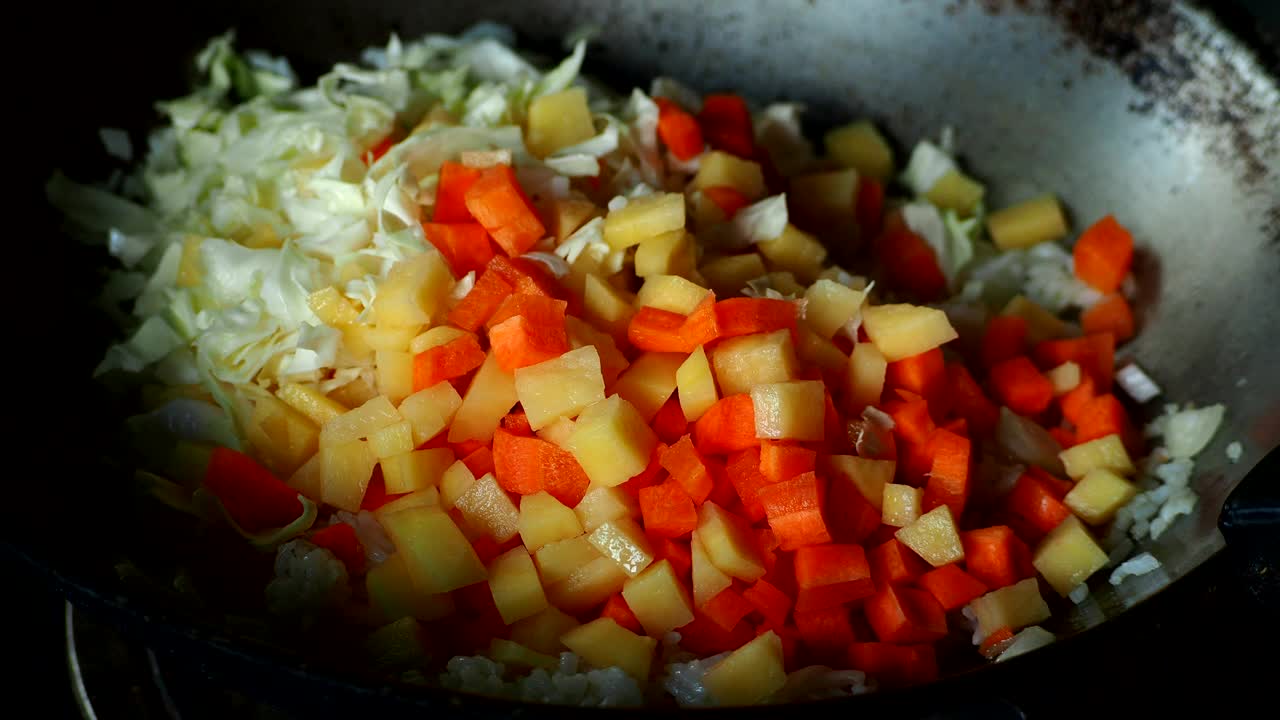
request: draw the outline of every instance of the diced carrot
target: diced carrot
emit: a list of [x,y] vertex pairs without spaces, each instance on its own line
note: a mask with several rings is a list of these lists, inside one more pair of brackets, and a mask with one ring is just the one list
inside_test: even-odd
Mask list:
[[347,572],[353,576],[363,574],[366,565],[365,548],[356,535],[354,527],[346,523],[338,522],[316,531],[312,533],[308,539],[312,543],[333,553],[346,566]]
[[849,607],[837,605],[804,611],[797,609],[793,614],[801,642],[809,649],[820,652],[825,651],[841,650],[857,640],[850,618]]
[[489,444],[474,438],[470,438],[454,443],[447,443],[447,434],[436,435],[434,439],[423,445],[420,449],[425,449],[447,447],[453,450],[456,457],[464,457],[471,454],[481,448],[487,448]]
[[902,645],[880,642],[852,643],[848,650],[848,660],[850,667],[865,672],[879,683],[888,687],[916,685],[932,682],[938,678],[938,672],[935,651],[932,645],[922,644]]
[[728,186],[713,186],[702,188],[701,192],[719,208],[727,220],[731,219],[741,209],[751,204],[750,199],[735,188]]
[[716,457],[704,457],[703,461],[712,479],[712,489],[706,500],[715,503],[720,507],[733,510],[736,514],[742,514],[738,495],[729,478],[726,465],[722,460]]
[[727,475],[743,506],[746,516],[753,522],[757,522],[765,518],[765,511],[758,498],[758,491],[770,483],[768,479],[760,470],[761,449],[756,447],[750,447],[729,455],[726,469]]
[[792,301],[768,298],[739,297],[718,301],[715,305],[715,315],[719,332],[718,337],[725,338],[750,334],[773,332],[782,329],[789,329],[794,334],[796,330],[796,304]]
[[813,450],[779,441],[763,441],[760,448],[760,470],[769,482],[774,483],[790,479],[803,473],[815,470],[817,453]]
[[968,437],[968,421],[962,417],[958,417],[947,421],[938,427],[941,430],[945,430],[964,437]]
[[481,272],[494,256],[488,234],[482,226],[473,222],[463,223],[423,223],[422,227],[426,238],[445,258],[455,276],[460,277],[472,271]]
[[880,233],[883,219],[884,201],[884,187],[879,181],[868,177],[858,177],[857,188],[855,202],[855,218],[863,238],[874,238]]
[[886,541],[874,547],[867,556],[873,578],[877,586],[910,583],[914,581],[926,571],[927,566],[921,558],[895,538],[891,537]]
[[475,334],[467,334],[441,345],[430,348],[414,356],[413,369],[413,388],[415,392],[432,387],[440,382],[462,377],[484,363],[485,355]]
[[884,229],[877,244],[877,255],[883,267],[886,281],[892,287],[905,292],[922,301],[940,300],[946,293],[947,281],[939,266],[935,253],[921,237],[901,224]]
[[1013,489],[1006,498],[1006,507],[1029,534],[1037,537],[1051,531],[1071,514],[1070,510],[1057,498],[1051,486],[1040,479],[1028,474],[1023,474],[1015,484]]
[[376,466],[361,503],[361,510],[374,511],[396,499],[402,497],[407,493],[388,495],[386,491],[385,482],[380,466]]
[[501,419],[500,426],[509,433],[523,437],[533,437],[534,435],[526,414],[521,410],[517,410],[509,413]]
[[972,600],[986,593],[989,589],[981,582],[955,564],[949,564],[927,572],[918,581],[919,586],[930,592],[945,610],[950,611],[966,605]]
[[474,477],[478,478],[489,472],[494,472],[495,468],[492,451],[488,446],[481,446],[465,456],[461,460]]
[[1134,319],[1131,307],[1126,299],[1117,292],[1107,296],[1086,310],[1081,315],[1081,323],[1085,332],[1091,334],[1108,332],[1114,335],[1117,343],[1121,343],[1133,337],[1134,333]]
[[731,587],[723,590],[706,603],[702,610],[705,615],[722,629],[730,632],[748,615],[754,610],[753,606]]
[[692,352],[687,346],[682,331],[686,316],[651,306],[643,306],[630,320],[627,331],[627,339],[639,350],[654,352],[678,352],[683,353]]
[[652,451],[649,463],[645,469],[619,486],[624,490],[637,497],[640,489],[654,485],[662,481],[665,477],[665,472],[659,462],[661,455],[666,449],[665,443],[659,442]]
[[860,545],[832,544],[800,547],[794,557],[794,570],[799,590],[796,601],[796,612],[823,609],[862,599],[876,592],[864,549]]
[[661,455],[660,462],[674,480],[683,488],[694,503],[700,504],[706,500],[713,488],[713,481],[702,456],[695,447],[689,435],[684,435]]
[[563,324],[568,304],[565,301],[543,295],[529,294],[517,291],[505,298],[485,324],[489,330],[513,317],[522,316],[535,325],[557,326]]
[[680,405],[678,398],[674,393],[664,404],[655,415],[651,423],[652,428],[662,441],[669,444],[675,443],[682,436],[688,432],[688,422]]
[[755,146],[751,115],[746,103],[740,96],[729,94],[712,94],[703,97],[703,106],[697,117],[704,138],[711,147],[748,159],[752,158],[755,153]]
[[681,334],[683,338],[686,353],[692,352],[698,347],[714,341],[721,336],[716,309],[717,303],[714,293],[710,293],[689,313],[681,327]]
[[947,636],[947,624],[944,609],[929,592],[890,584],[885,584],[865,600],[863,608],[868,621],[876,635],[882,642],[909,643],[925,643],[935,641]]
[[747,623],[740,623],[731,631],[726,631],[710,619],[701,610],[695,610],[694,620],[675,630],[681,634],[681,647],[685,650],[701,657],[712,655],[737,649],[754,638],[755,634]]
[[448,312],[448,321],[458,327],[471,332],[475,332],[482,327],[503,302],[514,290],[513,286],[505,281],[498,273],[488,270],[481,273],[472,289]]
[[823,517],[826,483],[813,472],[808,472],[784,482],[767,485],[759,490],[758,497],[765,511],[770,526],[776,535],[783,550],[793,550],[803,546],[831,542],[831,537]]
[[1092,378],[1083,377],[1079,385],[1059,397],[1059,404],[1064,418],[1073,424],[1078,423],[1081,417],[1081,413],[1085,405],[1096,396]]
[[1070,481],[1055,476],[1042,468],[1033,465],[1027,468],[1026,473],[1041,482],[1050,493],[1059,500],[1063,499],[1073,488],[1074,484]]
[[653,543],[655,562],[665,559],[670,562],[677,575],[687,583],[690,579],[692,562],[691,549],[688,543],[670,538],[662,537],[653,538]]
[[982,656],[988,659],[993,659],[1002,653],[1014,636],[1014,634],[1009,626],[1003,626],[994,631],[981,641],[979,651]]
[[615,593],[607,599],[600,611],[600,617],[613,619],[620,626],[634,633],[641,635],[645,634],[641,625],[621,594]]
[[1026,356],[1019,356],[999,362],[990,369],[991,384],[1005,405],[1015,412],[1024,415],[1037,415],[1047,409],[1054,396],[1053,385]]
[[558,296],[559,284],[546,268],[538,263],[523,257],[508,258],[500,255],[495,255],[488,265],[487,270],[496,273],[513,288],[516,293],[554,297]]
[[754,405],[749,394],[737,394],[723,397],[708,409],[695,423],[694,436],[697,449],[704,454],[727,454],[760,444],[755,432]]
[[939,406],[946,391],[947,385],[946,368],[942,350],[939,346],[923,353],[887,364],[885,383],[887,387],[904,389],[923,397],[935,414],[940,415]]
[[964,365],[958,362],[949,364],[947,368],[952,411],[964,418],[975,437],[987,437],[992,434],[998,421],[999,411],[996,405],[989,399]]
[[930,414],[928,403],[922,398],[911,393],[899,391],[899,395],[906,397],[884,403],[883,410],[894,419],[893,433],[906,442],[918,444],[926,443],[936,429],[935,424]]
[[1008,526],[1000,525],[961,532],[961,539],[965,555],[964,564],[968,573],[992,590],[1014,584],[1028,575],[1023,574],[1018,556],[1022,553],[1029,553],[1027,546]]
[[776,628],[784,626],[792,606],[792,599],[778,588],[765,580],[756,580],[755,584],[743,591],[742,595],[764,618],[766,623]]
[[589,488],[590,480],[575,457],[569,452],[550,443],[544,443],[542,464],[545,468],[544,481],[545,490],[564,505],[572,508],[579,504]]
[[482,534],[471,543],[474,551],[481,562],[486,565],[502,553],[501,545],[488,534]]
[[569,349],[565,320],[566,302],[543,296],[517,293],[507,297],[488,321],[490,344],[500,367],[508,372],[558,357]]
[[473,217],[466,207],[465,194],[480,176],[480,170],[451,161],[445,161],[440,168],[432,220],[436,223],[456,223],[473,221]]
[[950,508],[954,517],[961,517],[968,497],[971,456],[971,444],[968,439],[941,428],[934,433],[930,441],[933,459],[923,498],[923,511],[928,512],[941,504]]
[[1059,444],[1064,449],[1074,446],[1077,442],[1075,434],[1070,430],[1064,427],[1059,427],[1046,428],[1049,433]]
[[534,437],[522,437],[500,429],[495,432],[492,451],[495,466],[494,473],[499,484],[507,491],[522,495],[531,494],[545,490],[570,508],[577,505],[589,484],[589,480],[575,458],[569,453],[550,443]]
[[927,484],[928,476],[932,469],[934,455],[931,443],[927,441],[920,443],[915,443],[904,441],[899,444],[898,462],[896,476],[898,482],[916,487],[922,487]]
[[1036,345],[1033,352],[1035,359],[1042,369],[1051,369],[1069,361],[1077,362],[1086,376],[1092,379],[1095,387],[1101,392],[1108,392],[1111,388],[1114,372],[1114,359],[1115,337],[1110,333],[1098,333],[1076,338],[1070,338],[1044,341]]
[[982,341],[982,359],[985,367],[990,368],[1001,362],[1026,353],[1027,322],[1023,317],[1016,315],[1001,315],[990,319],[987,324]]
[[678,483],[669,480],[665,482],[640,489],[638,495],[645,531],[659,537],[674,538],[684,536],[696,528],[698,521],[697,511],[691,498]]
[[519,256],[528,250],[545,235],[545,229],[535,210],[518,183],[514,171],[510,166],[500,165],[481,170],[480,175],[466,191],[464,197],[467,209],[488,232],[502,249],[511,257]]
[[1073,250],[1073,265],[1076,276],[1089,285],[1105,293],[1115,292],[1121,285],[1131,266],[1134,250],[1133,236],[1111,215],[1107,215],[1082,233]]
[[[775,532],[767,526],[755,529],[756,548],[759,552],[766,570],[765,578],[771,583],[785,591],[794,593],[794,579],[791,571],[790,554],[780,556],[778,552],[780,542]],[[780,557],[789,561],[779,563]]]
[[1127,441],[1132,433],[1132,426],[1123,406],[1115,395],[1108,393],[1090,399],[1080,407],[1074,421],[1077,442],[1082,443],[1114,434],[1118,434]]
[[659,137],[677,159],[687,161],[703,152],[703,141],[702,132],[697,121],[692,115],[670,101],[659,102],[659,114],[657,133]]
[[841,543],[861,543],[881,525],[881,514],[852,482],[842,479],[835,479],[830,485],[824,510],[829,532],[835,541]]

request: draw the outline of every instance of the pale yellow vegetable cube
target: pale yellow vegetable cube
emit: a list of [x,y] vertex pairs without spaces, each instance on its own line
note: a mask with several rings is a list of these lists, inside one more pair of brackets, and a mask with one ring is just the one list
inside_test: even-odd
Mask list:
[[356,324],[348,327],[346,336],[355,333],[359,335],[363,343],[375,352],[375,362],[377,352],[381,351],[400,352],[406,352],[411,342],[421,331],[421,325],[383,325],[377,326]]
[[734,337],[719,342],[713,353],[712,360],[716,380],[724,396],[750,392],[753,387],[763,384],[785,382],[795,379],[798,373],[798,365],[790,332],[785,329],[773,332]]
[[1061,596],[1066,596],[1095,572],[1104,567],[1108,561],[1108,555],[1096,542],[1078,518],[1070,515],[1048,534],[1035,549],[1032,559],[1033,566]]
[[604,385],[599,354],[594,346],[588,345],[543,362],[514,370],[514,383],[517,397],[533,430],[539,430],[561,417],[575,417],[587,406],[604,399]]
[[621,595],[648,635],[658,638],[694,620],[693,610],[687,591],[677,577],[671,563],[665,559],[652,565],[638,575],[628,580],[624,585]]
[[562,148],[578,144],[595,135],[595,129],[588,103],[585,88],[572,87],[562,91],[538,97],[529,104],[525,137],[529,150],[538,157],[544,157]]
[[322,456],[318,452],[305,462],[289,477],[287,484],[299,493],[311,500],[318,503],[323,501],[323,487],[324,477]]
[[708,557],[715,566],[728,575],[749,582],[753,582],[763,576],[765,571],[753,534],[746,520],[724,510],[711,501],[706,501],[699,509],[699,522],[697,528],[699,539]]
[[628,576],[618,564],[608,557],[598,557],[584,564],[574,567],[567,578],[555,584],[545,587],[549,601],[558,608],[571,613],[580,613],[603,603],[607,598],[621,590]]
[[453,509],[458,499],[469,490],[476,480],[472,472],[461,460],[457,460],[445,470],[440,480],[441,505],[447,510]]
[[496,607],[504,622],[509,625],[517,621],[535,615],[549,606],[537,571],[525,547],[516,547],[494,558],[487,568],[489,587]]
[[900,528],[907,527],[918,519],[921,514],[923,490],[906,485],[889,483],[883,486],[882,493],[882,519],[884,524]]
[[308,297],[308,306],[323,323],[336,328],[340,328],[357,322],[360,313],[353,304],[334,286],[329,286],[313,292]]
[[639,277],[644,278],[656,275],[673,275],[686,276],[695,269],[697,254],[693,236],[682,228],[643,240],[638,246],[635,255],[635,274]]
[[434,347],[442,346],[456,339],[466,336],[468,332],[452,326],[442,325],[427,330],[413,337],[409,344],[409,352],[416,355]]
[[973,600],[969,606],[978,620],[978,634],[984,638],[1000,628],[1006,627],[1015,632],[1021,628],[1041,623],[1052,615],[1040,592],[1037,578],[1027,578],[1017,583],[990,592]]
[[1082,478],[1095,469],[1107,469],[1122,475],[1132,475],[1135,469],[1121,438],[1117,433],[1076,445],[1060,452],[1059,456],[1068,476],[1074,479]]
[[467,523],[485,532],[496,541],[501,544],[515,536],[519,530],[519,512],[507,493],[497,482],[492,473],[487,473],[472,484],[455,502],[455,506],[462,514]]
[[329,445],[320,449],[322,481],[321,494],[324,502],[337,508],[351,512],[358,512],[371,478],[377,459],[367,441],[353,440],[345,443]]
[[788,203],[801,223],[807,227],[820,228],[827,230],[843,230],[852,232],[854,227],[854,208],[858,185],[858,172],[852,168],[793,176],[790,180]]
[[[435,385],[412,394],[400,403],[399,412],[410,422],[415,447],[426,443],[445,429],[452,422],[461,416],[464,402],[450,383],[443,381]],[[472,389],[476,388],[473,382]]]
[[696,529],[692,534],[691,543],[691,571],[694,602],[697,608],[702,608],[721,592],[732,585],[733,579],[727,574],[721,570],[712,562],[699,537],[699,533]]
[[863,327],[872,343],[879,349],[889,363],[926,352],[957,338],[957,334],[944,312],[935,308],[905,304],[889,304],[864,307],[862,311]]
[[598,330],[589,323],[573,316],[566,316],[566,329],[571,348],[576,350],[588,346],[594,347],[598,355],[606,387],[616,380],[618,374],[630,364],[627,358],[618,348],[617,344],[610,334]]
[[330,420],[349,411],[346,407],[321,393],[313,386],[291,383],[285,383],[280,386],[276,394],[283,402],[304,415],[317,425],[322,426]]
[[1081,478],[1063,500],[1064,504],[1089,525],[1101,525],[1111,520],[1117,510],[1135,497],[1138,489],[1131,483],[1108,469],[1098,468],[1091,471]]
[[365,577],[365,585],[371,606],[384,622],[391,622],[406,617],[412,617],[425,622],[452,615],[456,608],[449,593],[425,594],[418,591],[413,582],[403,555],[396,553],[377,566],[370,568]]
[[1068,361],[1047,372],[1046,376],[1053,385],[1055,395],[1062,395],[1072,390],[1079,385],[1082,375],[1081,368],[1077,363]]
[[378,396],[365,403],[339,416],[333,418],[322,426],[319,441],[321,446],[336,445],[367,438],[377,431],[400,422],[405,419],[392,403],[384,396]]
[[821,272],[823,263],[827,256],[827,249],[816,237],[799,229],[788,223],[782,234],[776,238],[755,244],[758,250],[773,268],[791,272],[799,279],[806,282],[816,277]]
[[649,306],[688,316],[709,293],[708,289],[677,275],[652,275],[646,278],[635,299],[637,307]]
[[543,491],[521,497],[519,509],[519,532],[525,547],[532,553],[545,545],[562,540],[579,536],[583,533],[583,528],[574,510],[565,506],[547,492]]
[[861,121],[829,131],[823,139],[827,154],[833,158],[843,166],[856,169],[859,174],[884,182],[892,177],[894,170],[894,163],[892,149],[876,127],[868,121]]
[[368,439],[370,448],[378,459],[382,460],[394,456],[408,453],[414,449],[412,425],[406,420],[383,428],[371,434]]
[[1002,250],[1027,248],[1043,242],[1055,241],[1065,236],[1068,228],[1062,209],[1054,195],[1048,194],[990,213],[986,219],[988,232],[995,245]]
[[498,365],[495,355],[490,351],[468,388],[449,426],[448,441],[457,443],[470,438],[489,443],[501,420],[518,401],[513,374],[505,371]]
[[593,487],[584,496],[574,510],[585,532],[591,532],[605,523],[622,518],[634,518],[640,516],[640,509],[634,496],[622,489],[616,487]]
[[638,635],[620,626],[611,618],[600,618],[571,630],[560,638],[563,644],[590,664],[601,668],[615,666],[632,676],[642,688],[648,683],[650,669],[658,641],[649,637]]
[[681,364],[676,373],[676,381],[679,401],[686,420],[692,423],[702,416],[719,399],[714,377],[703,346],[699,346]]
[[766,190],[763,173],[758,163],[742,159],[728,153],[717,150],[705,153],[701,156],[698,171],[688,186],[689,190],[699,190],[710,187],[725,186],[733,188],[753,201],[764,197]]
[[954,210],[962,216],[968,216],[972,213],[985,194],[985,188],[980,184],[957,169],[953,168],[936,181],[934,185],[925,193],[926,199],[940,208]]
[[783,687],[787,681],[781,639],[771,630],[762,634],[739,648],[707,670],[702,682],[708,693],[720,706],[752,705],[764,701]]
[[548,588],[570,578],[577,570],[603,557],[597,549],[582,535],[550,543],[535,551],[535,560],[544,586]]
[[818,279],[809,287],[804,296],[807,302],[805,308],[805,321],[812,330],[823,338],[830,339],[843,327],[859,313],[865,299],[865,292],[852,289],[834,281],[826,279]]
[[407,352],[384,350],[376,350],[375,354],[376,384],[379,392],[394,403],[399,403],[413,392],[414,359],[412,354]]
[[651,195],[631,198],[625,207],[612,211],[606,216],[603,233],[605,241],[614,248],[621,249],[640,244],[644,240],[677,230],[683,230],[686,222],[684,195],[677,193],[656,193]]
[[654,556],[648,537],[638,523],[632,519],[624,517],[615,519],[600,525],[587,535],[587,539],[602,555],[611,559],[618,564],[629,577],[634,577],[653,562]]
[[1048,340],[1069,336],[1069,329],[1066,323],[1043,307],[1021,295],[1017,295],[1011,299],[1001,311],[1000,315],[1014,315],[1023,318],[1027,324],[1027,342],[1032,345]]
[[374,511],[375,517],[380,519],[389,514],[410,508],[424,506],[440,506],[440,493],[436,487],[428,487],[423,489],[411,492],[388,502]]
[[895,534],[896,538],[933,566],[938,567],[963,560],[964,550],[950,509],[945,505],[941,505],[918,517],[913,523],[900,528]]
[[676,390],[678,370],[685,361],[686,356],[674,353],[658,353],[650,352],[640,355],[618,379],[612,389],[616,394],[632,404],[646,422],[651,420]]
[[750,392],[753,405],[756,433],[756,437],[768,439],[785,439],[801,441],[821,441],[824,436],[824,417],[820,409],[825,405],[824,384],[820,381],[794,381],[790,382],[755,385]]
[[644,470],[657,443],[656,435],[633,405],[616,394],[586,408],[580,415],[568,440],[568,447],[594,485],[608,487],[619,485]]
[[449,294],[454,284],[453,277],[443,256],[437,252],[424,252],[401,261],[392,267],[386,278],[379,285],[372,309],[372,317],[375,324],[381,326],[420,327],[431,323],[433,317],[445,310]]
[[721,298],[727,298],[739,295],[749,281],[766,274],[766,268],[760,255],[754,252],[749,252],[743,254],[722,256],[708,261],[700,267],[699,271],[707,281],[710,288]]
[[445,472],[455,461],[454,452],[448,448],[431,448],[433,449],[415,450],[382,458],[380,462],[382,469],[387,494],[401,494],[438,486]]
[[357,408],[377,397],[377,393],[372,384],[366,381],[364,377],[357,377],[332,391],[327,395],[334,401],[348,408]]
[[250,444],[266,466],[278,475],[287,476],[294,472],[316,453],[318,448],[319,428],[306,416],[272,396],[264,395],[255,400],[253,413],[245,428]]
[[438,506],[420,506],[382,516],[380,521],[397,550],[403,557],[414,586],[420,592],[428,594],[445,593],[487,579],[487,572],[470,543],[445,511]]
[[592,218],[600,214],[602,210],[588,199],[572,198],[552,198],[546,202],[546,228],[549,234],[556,239],[557,243],[561,243]]
[[556,656],[565,649],[559,638],[580,624],[576,619],[555,607],[549,607],[535,615],[512,624],[510,628],[510,637],[512,641],[539,653]]
[[596,275],[586,275],[583,292],[583,305],[586,317],[598,327],[605,329],[614,339],[625,339],[627,335],[627,327],[636,311],[634,305],[634,296],[613,286]]
[[849,356],[842,351],[830,340],[822,337],[813,331],[807,324],[802,322],[798,324],[799,343],[796,349],[799,358],[807,363],[816,365],[824,370],[835,372],[842,372],[846,370],[849,362]]
[[567,446],[568,439],[572,432],[575,425],[574,421],[564,417],[558,417],[549,424],[534,433],[538,438],[551,443],[563,449]]
[[892,482],[896,469],[896,462],[892,460],[880,460],[847,455],[834,455],[829,458],[829,465],[832,472],[832,482],[839,480],[851,482],[865,499],[879,511],[883,508],[884,487]]

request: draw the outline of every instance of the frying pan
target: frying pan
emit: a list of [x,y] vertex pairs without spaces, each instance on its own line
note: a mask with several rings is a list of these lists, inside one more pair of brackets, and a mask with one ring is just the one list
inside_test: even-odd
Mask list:
[[[954,125],[962,158],[978,177],[989,179],[995,208],[1049,188],[1062,196],[1077,226],[1113,211],[1138,239],[1141,335],[1123,351],[1161,381],[1168,401],[1226,402],[1227,422],[1196,465],[1200,505],[1151,547],[1164,568],[1115,589],[1096,585],[1093,598],[1054,622],[1069,643],[1182,578],[1225,547],[1218,520],[1227,496],[1280,440],[1280,291],[1280,64],[1247,27],[1203,8],[1174,2],[887,2],[880,0],[749,0],[697,3],[674,0],[492,0],[482,3],[311,0],[260,3],[236,0],[214,4],[81,8],[37,21],[59,30],[55,41],[40,35],[40,52],[64,61],[33,83],[39,116],[17,143],[41,182],[56,167],[94,172],[95,128],[108,124],[142,130],[155,121],[150,102],[182,93],[191,54],[209,36],[235,26],[242,47],[262,47],[289,57],[305,75],[398,33],[455,32],[482,18],[512,24],[529,46],[556,52],[561,35],[586,23],[599,29],[586,69],[622,88],[667,73],[705,91],[731,88],[762,102],[785,99],[806,103],[813,130],[852,117],[871,117],[905,143]],[[72,601],[173,652],[193,657],[279,700],[307,700],[315,708],[377,712],[449,708],[506,715],[548,712],[439,690],[390,686],[356,672],[334,670],[314,642],[305,656],[242,617],[255,602],[234,583],[245,549],[195,544],[183,519],[154,512],[124,490],[129,470],[104,463],[123,402],[87,381],[111,330],[86,309],[100,279],[103,255],[60,238],[57,219],[36,202],[29,217],[32,235],[10,264],[37,284],[16,314],[35,321],[28,335],[40,350],[33,382],[11,383],[22,439],[12,450],[24,459],[10,486],[22,511],[4,523],[11,554],[40,568]],[[210,567],[201,603],[188,601],[169,585],[123,582],[112,568],[124,560],[157,576],[181,560]],[[911,696],[963,692],[964,684],[998,676],[1034,678],[1030,667],[1058,650],[1052,647],[1012,663],[954,677]],[[1240,463],[1228,464],[1223,447],[1232,440],[1244,445]],[[891,693],[848,700],[861,706],[902,700]],[[1256,514],[1238,514],[1234,527],[1247,527]]]

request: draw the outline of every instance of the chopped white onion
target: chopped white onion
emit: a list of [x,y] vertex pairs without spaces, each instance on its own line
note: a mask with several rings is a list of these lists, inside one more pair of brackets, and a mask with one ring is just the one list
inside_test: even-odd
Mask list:
[[1122,389],[1136,401],[1140,403],[1148,402],[1161,394],[1161,389],[1149,375],[1136,363],[1131,363],[1119,369],[1115,375],[1115,379]]
[[566,261],[562,258],[554,254],[542,252],[530,252],[524,254],[522,257],[535,262],[547,268],[550,273],[557,278],[561,278],[568,274],[569,267]]
[[1207,446],[1221,424],[1225,414],[1225,406],[1220,403],[1202,408],[1184,410],[1169,417],[1164,429],[1165,444],[1174,458],[1192,458]]
[[1135,577],[1147,574],[1161,567],[1161,563],[1150,552],[1143,552],[1124,562],[1115,569],[1110,576],[1109,581],[1111,585],[1118,586],[1129,577]]
[[1079,605],[1086,601],[1090,595],[1090,591],[1088,585],[1084,583],[1081,583],[1068,594],[1068,597],[1074,604]]
[[1225,451],[1228,459],[1232,464],[1238,463],[1243,455],[1243,448],[1240,442],[1234,441],[1227,446]]

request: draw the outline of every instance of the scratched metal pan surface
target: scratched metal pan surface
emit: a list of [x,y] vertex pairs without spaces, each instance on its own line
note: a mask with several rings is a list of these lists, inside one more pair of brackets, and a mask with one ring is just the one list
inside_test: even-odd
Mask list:
[[[886,2],[879,0],[752,0],[689,3],[682,0],[492,0],[466,3],[386,0],[255,3],[236,0],[208,6],[89,13],[67,21],[67,35],[111,88],[88,87],[76,100],[55,96],[52,125],[70,146],[97,125],[146,121],[130,109],[181,90],[181,69],[204,38],[235,26],[243,46],[267,48],[313,68],[352,57],[363,47],[384,42],[390,30],[407,37],[430,31],[454,32],[484,18],[511,24],[533,45],[555,50],[563,33],[587,23],[598,28],[587,71],[621,87],[666,73],[705,91],[732,89],[762,102],[784,99],[806,103],[813,128],[852,117],[873,117],[904,147],[951,124],[965,163],[989,184],[994,207],[1047,188],[1060,194],[1077,226],[1110,211],[1133,230],[1139,245],[1140,338],[1123,350],[1162,383],[1170,400],[1228,404],[1227,422],[1197,465],[1200,506],[1150,548],[1165,566],[1118,593],[1106,586],[1054,627],[1070,635],[1116,616],[1178,579],[1224,547],[1216,522],[1223,500],[1251,467],[1280,442],[1280,105],[1275,55],[1228,32],[1218,17],[1197,7],[1171,2]],[[124,558],[202,551],[173,540],[181,529],[136,521],[103,474],[81,493],[93,498],[93,511],[60,500],[58,483],[35,490],[75,520],[53,537],[39,514],[18,521],[14,547],[49,570],[74,599],[199,657],[248,669],[278,688],[300,685],[335,703],[356,698],[388,709],[421,702],[502,711],[500,706],[439,691],[391,688],[338,672],[276,646],[248,640],[253,627],[219,625],[209,608],[185,608],[167,596],[124,591],[107,569]],[[1231,440],[1243,443],[1240,463],[1228,464],[1224,449]],[[85,411],[108,424],[117,409],[105,404]],[[47,162],[75,162],[64,148]]]

